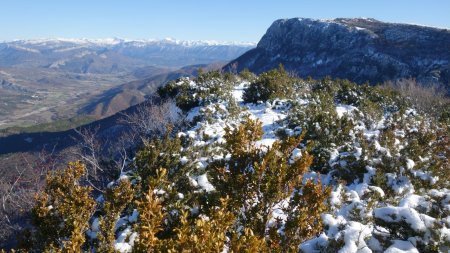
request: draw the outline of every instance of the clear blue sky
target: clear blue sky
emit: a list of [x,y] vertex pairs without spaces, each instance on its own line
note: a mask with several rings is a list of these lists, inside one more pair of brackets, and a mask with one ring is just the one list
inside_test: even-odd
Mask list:
[[327,0],[312,0],[308,1],[298,0],[226,0],[220,1],[208,0],[121,0],[0,0],[0,40],[61,37],[72,38],[100,38],[113,37],[134,39],[157,38],[164,38],[169,37],[186,40],[252,41],[257,42],[274,20],[281,18],[301,17],[316,18],[356,17],[371,17],[384,21],[414,23],[442,27],[450,27],[450,0]]

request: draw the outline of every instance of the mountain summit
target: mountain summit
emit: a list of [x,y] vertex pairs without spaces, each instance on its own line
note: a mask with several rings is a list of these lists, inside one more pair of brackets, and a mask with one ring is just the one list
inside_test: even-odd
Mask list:
[[373,19],[360,18],[354,19],[341,18],[332,20],[318,20],[302,18],[278,19],[271,25],[256,47],[230,63],[225,68],[229,70],[234,69],[239,71],[246,68],[254,72],[259,73],[275,68],[281,63],[286,69],[294,72],[303,77],[321,78],[327,76],[338,78],[345,78],[360,83],[366,82],[375,83],[400,78],[413,77],[424,83],[437,83],[444,84],[448,90],[450,77],[450,30],[407,24],[386,23]]

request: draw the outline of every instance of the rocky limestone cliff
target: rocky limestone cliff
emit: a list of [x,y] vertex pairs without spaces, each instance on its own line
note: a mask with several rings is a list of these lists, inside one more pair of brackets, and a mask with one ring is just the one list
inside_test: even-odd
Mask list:
[[326,76],[349,79],[358,83],[370,82],[371,84],[399,78],[412,77],[427,85],[439,83],[450,90],[450,30],[415,25],[386,23],[372,19],[351,19],[317,20],[300,18],[277,20],[271,25],[256,47],[228,64],[224,69],[239,71],[246,68],[256,73],[260,73],[276,67],[281,63],[288,70],[293,72],[302,77],[322,78]]

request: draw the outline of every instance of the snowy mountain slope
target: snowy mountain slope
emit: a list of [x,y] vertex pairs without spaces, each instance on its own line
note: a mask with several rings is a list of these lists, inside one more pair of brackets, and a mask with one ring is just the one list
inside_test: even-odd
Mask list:
[[372,84],[403,78],[414,78],[427,85],[440,85],[444,87],[449,95],[450,30],[446,29],[428,27],[406,24],[387,23],[372,19],[357,18],[353,19],[340,18],[332,20],[319,20],[304,18],[279,19],[271,25],[256,47],[228,64],[224,69],[241,71],[246,68],[255,73],[261,73],[276,67],[281,63],[289,70],[302,77],[322,78],[328,76],[335,78],[344,78],[359,83],[368,82]]
[[[355,85],[346,81],[307,81],[296,79],[292,83],[295,91],[254,104],[245,101],[247,91],[259,79],[238,77],[223,77],[218,73],[193,79],[184,78],[167,84],[160,94],[174,98],[178,105],[186,110],[186,119],[192,126],[176,134],[184,144],[179,152],[171,153],[172,158],[178,156],[183,168],[188,168],[185,174],[193,192],[177,192],[179,199],[188,198],[189,194],[199,194],[208,198],[218,191],[214,174],[214,163],[230,160],[230,155],[225,147],[228,130],[235,129],[248,119],[259,121],[263,129],[262,138],[253,143],[264,152],[269,152],[276,141],[303,134],[303,142],[292,150],[290,163],[310,153],[315,159],[302,178],[303,183],[319,182],[332,189],[327,202],[328,209],[321,214],[323,229],[317,235],[301,242],[299,249],[303,252],[447,252],[450,244],[450,192],[448,188],[448,121],[441,123],[417,110],[402,97],[386,89]],[[117,234],[115,249],[123,252],[130,252],[139,233],[134,229],[140,221],[138,211],[134,209],[122,215],[116,226]],[[267,231],[277,223],[281,235],[289,217],[287,210],[291,196],[272,207],[266,227]],[[140,180],[136,173],[139,169],[139,163],[135,168],[122,175],[120,180]],[[87,234],[94,240],[99,230],[96,218]],[[162,189],[155,189],[154,193],[161,199],[171,198],[172,194]],[[202,204],[185,206],[193,215],[203,211]],[[224,252],[233,247],[228,237]],[[207,214],[200,213],[200,217],[208,221]],[[237,226],[246,226],[235,220]]]

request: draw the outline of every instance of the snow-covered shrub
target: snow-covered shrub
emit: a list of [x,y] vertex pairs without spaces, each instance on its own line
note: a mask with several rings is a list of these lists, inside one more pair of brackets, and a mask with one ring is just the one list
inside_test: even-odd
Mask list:
[[255,103],[259,101],[263,101],[264,102],[269,99],[280,98],[284,98],[291,97],[293,93],[296,80],[288,75],[288,74],[284,69],[282,65],[280,65],[279,69],[275,69],[261,74],[256,80],[251,83],[249,87],[245,90],[243,98],[245,102]]
[[225,101],[227,96],[232,90],[234,78],[226,77],[230,75],[225,75],[217,71],[205,72],[207,73],[200,72],[195,82],[187,78],[183,78],[170,82],[166,85],[158,89],[158,94],[163,98],[175,98],[177,106],[186,111],[196,106],[209,104],[214,102]]
[[148,190],[148,180],[157,176],[158,170],[162,168],[167,169],[169,175],[179,174],[182,166],[184,165],[180,162],[182,147],[181,139],[177,136],[171,139],[171,131],[168,131],[162,139],[155,138],[149,141],[137,152],[135,160],[136,174],[142,182],[143,191]]
[[362,99],[359,104],[360,104],[359,109],[361,112],[362,116],[359,117],[364,124],[365,125],[371,128],[375,128],[377,124],[377,123],[381,121],[384,115],[384,111],[382,106],[379,101],[377,102],[373,101],[368,98],[366,99]]
[[52,252],[80,252],[86,240],[85,234],[89,227],[89,219],[92,215],[95,209],[95,202],[91,195],[92,188],[88,186],[84,186],[80,184],[80,179],[85,175],[86,171],[85,166],[79,162],[68,163],[67,169],[60,171],[54,171],[48,174],[46,180],[46,186],[43,192],[38,195],[36,200],[36,204],[32,211],[34,230],[31,231],[31,235],[23,246],[27,250],[36,250]]
[[162,251],[167,252],[221,252],[224,248],[227,238],[227,233],[235,221],[232,212],[228,211],[227,208],[226,200],[222,200],[222,204],[213,211],[207,218],[201,216],[195,219],[189,219],[190,214],[186,211],[183,211],[180,216],[180,228],[175,229],[176,237],[163,246],[167,249]]
[[[320,216],[326,209],[325,201],[328,197],[329,189],[324,189],[320,183],[309,180],[302,185],[303,176],[312,162],[312,157],[306,152],[299,158],[290,162],[291,153],[302,141],[302,136],[288,138],[282,142],[275,142],[265,151],[255,146],[255,142],[261,138],[262,134],[261,123],[247,118],[240,126],[232,131],[228,128],[225,135],[227,152],[232,156],[220,166],[215,165],[215,169],[213,182],[221,195],[230,197],[230,209],[238,215],[239,224],[245,228],[249,228],[257,235],[263,237],[266,233],[268,224],[273,223],[269,227],[269,247],[276,251],[286,251],[296,249],[301,241],[311,238],[318,234],[322,228]],[[284,221],[274,219],[273,210],[279,204],[287,200],[288,205],[280,207],[288,218]],[[284,231],[282,235],[274,232],[279,230]]]
[[[353,129],[354,125],[353,121],[345,115],[339,117],[334,105],[333,96],[321,90],[317,89],[313,96],[314,100],[307,104],[294,105],[288,118],[288,122],[292,128],[297,127],[304,129],[305,139],[305,143],[308,142],[311,153],[314,157],[312,168],[323,173],[327,173],[332,170],[335,166],[339,166],[339,163],[333,164],[333,157],[338,148],[342,148],[351,141],[350,131]],[[350,175],[347,171],[342,174],[356,176],[353,171]]]
[[240,77],[244,80],[246,80],[250,82],[253,82],[257,77],[258,76],[248,70],[246,67],[245,69],[244,69],[239,73],[239,77]]
[[[139,252],[157,252],[161,246],[157,234],[163,230],[162,226],[164,219],[164,213],[162,207],[161,202],[151,188],[144,194],[141,200],[137,200],[137,206],[139,214],[139,222],[137,226],[137,231],[139,236],[134,243],[134,251]],[[159,181],[166,175],[161,175],[166,172],[160,171],[163,173],[159,173]]]
[[332,82],[339,87],[339,89],[336,94],[335,97],[337,103],[355,106],[359,106],[360,103],[362,98],[361,95],[360,88],[359,90],[357,84],[351,82],[347,80],[336,80]]
[[132,202],[134,193],[130,181],[127,179],[123,179],[118,181],[115,185],[109,187],[106,191],[104,195],[104,199],[101,217],[99,219],[99,230],[96,234],[96,240],[97,248],[98,252],[115,252],[114,241],[115,243],[115,233],[118,228],[117,225],[117,221],[126,207]]
[[[196,79],[182,79],[168,84],[160,90],[161,94],[177,101],[185,110],[185,128],[177,133],[170,131],[163,137],[146,141],[120,178],[109,185],[97,199],[97,212],[90,211],[90,225],[82,249],[98,252],[178,252],[185,250],[192,252],[364,252],[399,252],[403,250],[411,252],[447,252],[450,248],[450,212],[448,126],[418,111],[396,92],[386,87],[359,86],[344,80],[302,80],[290,77],[281,69],[273,72],[271,76],[266,73],[252,81],[249,73],[239,76],[216,73],[203,73]],[[265,103],[246,103],[243,98],[246,94],[257,100],[262,100],[255,84],[265,78],[276,86],[266,94]],[[65,191],[84,184],[81,179],[66,186]],[[56,202],[50,210],[62,209]],[[67,236],[57,238],[61,242],[71,239]],[[82,224],[82,230],[86,231],[88,225]],[[56,224],[46,223],[49,229]]]

